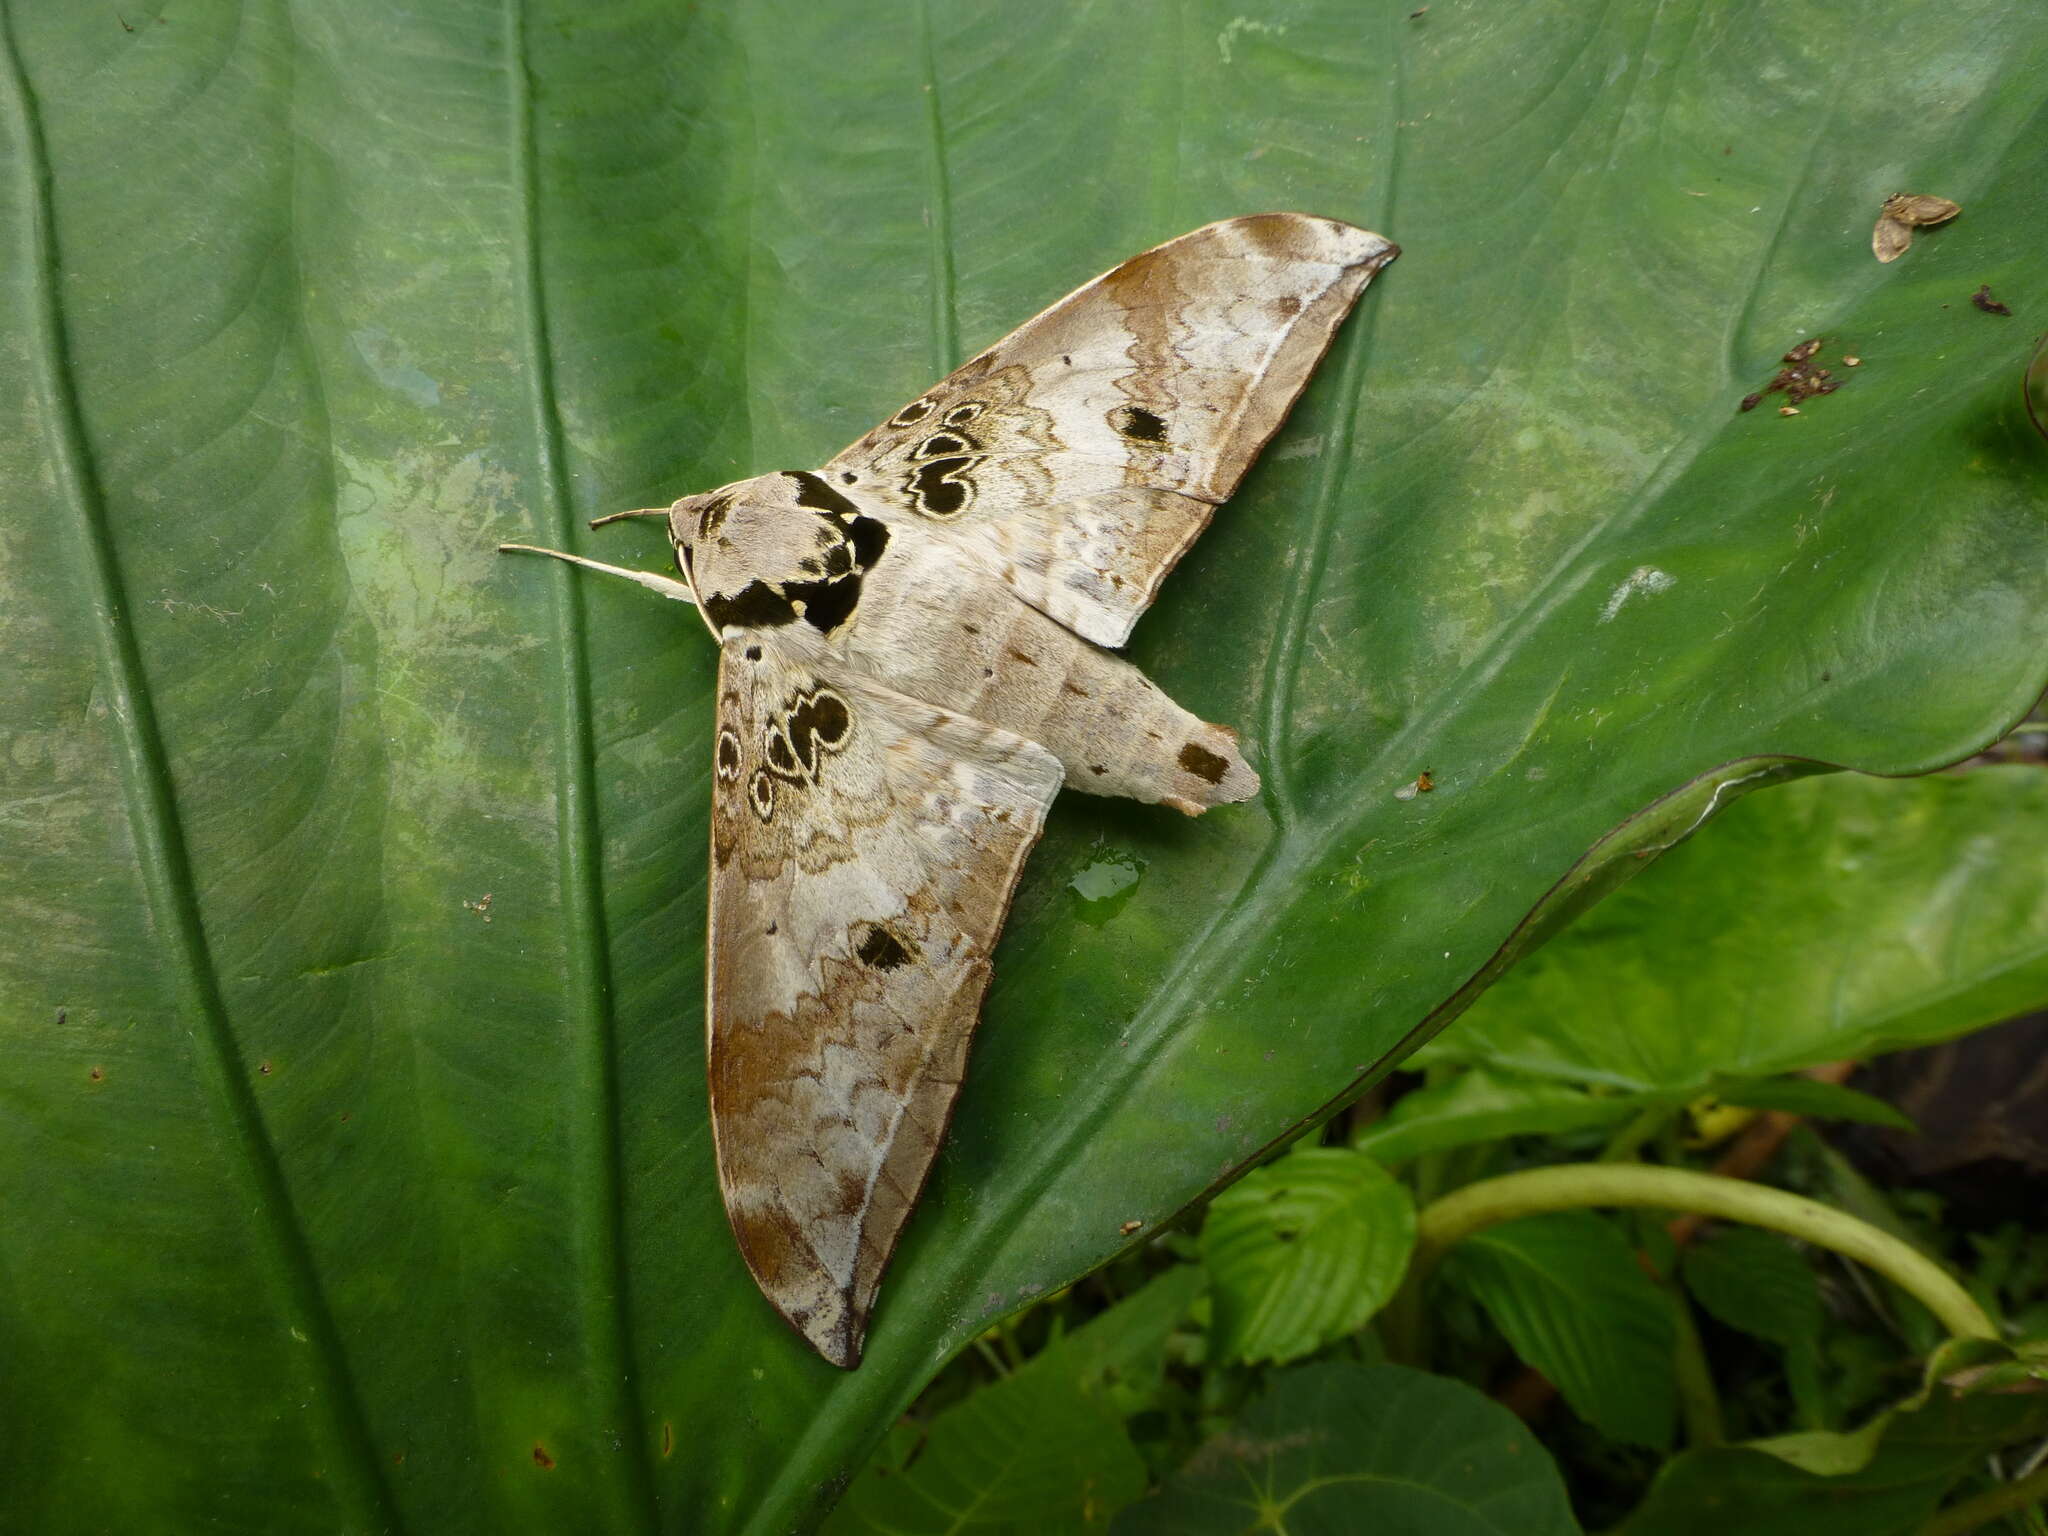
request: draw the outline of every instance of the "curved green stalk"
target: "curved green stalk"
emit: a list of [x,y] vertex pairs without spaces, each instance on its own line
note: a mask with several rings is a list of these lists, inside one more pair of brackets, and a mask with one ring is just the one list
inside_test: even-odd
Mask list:
[[1646,1207],[1696,1213],[1776,1230],[1858,1260],[1901,1287],[1928,1308],[1952,1336],[1996,1339],[1996,1327],[1975,1300],[1944,1270],[1904,1242],[1859,1219],[1809,1199],[1737,1179],[1677,1169],[1637,1165],[1579,1164],[1522,1171],[1475,1183],[1431,1204],[1420,1213],[1414,1256],[1404,1286],[1385,1316],[1390,1354],[1413,1361],[1421,1353],[1421,1287],[1442,1256],[1459,1241],[1490,1226],[1536,1214],[1600,1206]]
[[1920,1528],[1917,1536],[1963,1536],[1984,1528],[1999,1517],[2048,1499],[2048,1466],[2019,1479],[2002,1484],[1939,1512]]

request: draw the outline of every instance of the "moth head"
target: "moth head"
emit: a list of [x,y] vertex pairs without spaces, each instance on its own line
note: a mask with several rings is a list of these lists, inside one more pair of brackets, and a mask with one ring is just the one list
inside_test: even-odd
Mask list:
[[858,603],[862,579],[881,557],[889,539],[886,528],[814,473],[786,470],[738,482],[676,501],[669,510],[670,532],[679,568],[698,594],[706,616],[721,635],[728,626],[759,629],[802,622],[828,634],[848,620]]

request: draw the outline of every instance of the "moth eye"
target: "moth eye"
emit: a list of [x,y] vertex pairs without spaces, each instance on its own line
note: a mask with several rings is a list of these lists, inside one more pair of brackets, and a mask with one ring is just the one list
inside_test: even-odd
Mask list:
[[721,728],[716,749],[716,773],[723,782],[733,782],[739,777],[742,766],[742,753],[738,735],[729,727]]
[[1126,404],[1118,406],[1108,413],[1109,424],[1118,432],[1128,439],[1139,442],[1163,444],[1167,441],[1166,423],[1160,416],[1140,406]]
[[893,425],[906,426],[913,425],[927,417],[934,408],[933,401],[921,398],[905,406],[892,421]]
[[765,823],[771,819],[775,802],[775,790],[774,781],[765,770],[757,769],[749,782],[749,800],[757,816]]
[[982,414],[986,407],[982,402],[969,401],[962,404],[949,411],[944,418],[946,424],[958,427],[965,426]]

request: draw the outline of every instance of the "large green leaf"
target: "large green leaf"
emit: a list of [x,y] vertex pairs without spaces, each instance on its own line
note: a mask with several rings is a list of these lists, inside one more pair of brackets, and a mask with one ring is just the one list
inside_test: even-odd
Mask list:
[[[2048,596],[2039,439],[2016,416],[2048,194],[2048,16],[2019,0],[1456,4],[1217,6],[681,4],[673,0],[136,0],[120,7],[7,2],[0,34],[0,446],[3,685],[0,1354],[8,1363],[0,1524],[38,1529],[782,1530],[808,1521],[934,1366],[995,1317],[1088,1268],[1383,1067],[1539,934],[1789,759],[1905,773],[1977,747],[2042,689]],[[586,545],[582,517],[824,455],[1038,305],[1112,261],[1215,216],[1289,205],[1360,220],[1404,242],[1266,464],[1175,576],[1132,651],[1177,696],[1253,741],[1267,796],[1196,821],[1068,796],[1025,877],[952,1140],[888,1282],[862,1370],[835,1374],[775,1324],[731,1249],[710,1171],[699,1056],[708,645],[673,604],[489,551],[504,536]],[[1734,409],[1793,341],[1823,331],[1865,363],[1797,419]],[[1901,187],[1955,196],[1967,212],[1885,268],[1866,249],[1877,201]],[[1144,873],[1115,910],[1079,910],[1068,882],[1103,861]],[[1969,307],[1988,282],[2020,319]]]
[[1225,1434],[1203,1449],[1159,1495],[1127,1508],[1113,1523],[1117,1536],[1339,1536],[1365,1530],[1398,1536],[1578,1536],[1557,1468],[1524,1425],[1505,1409],[1465,1384],[1399,1366],[1327,1362],[1288,1370]]
[[1744,1084],[1717,1083],[1720,1074],[1777,1072],[1939,1040],[2048,1004],[2048,866],[2027,852],[2048,842],[2048,773],[2032,764],[1903,782],[1839,776],[1802,782],[1744,803],[1517,970],[1430,1048],[1432,1055],[1605,1085],[1683,1094],[1713,1090],[1733,1103],[1824,1114],[1844,1113],[1839,1089],[1799,1080]]

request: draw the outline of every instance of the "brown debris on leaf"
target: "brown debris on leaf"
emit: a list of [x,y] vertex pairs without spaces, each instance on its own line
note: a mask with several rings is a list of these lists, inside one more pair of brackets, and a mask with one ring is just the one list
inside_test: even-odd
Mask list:
[[1782,356],[1784,365],[1762,389],[1744,398],[1739,408],[1742,412],[1752,411],[1768,395],[1782,391],[1790,404],[1780,410],[1781,415],[1799,414],[1792,407],[1810,398],[1834,392],[1842,383],[1827,369],[1813,364],[1822,344],[1822,338],[1815,337],[1799,344]]
[[1985,313],[2011,317],[2013,312],[2007,305],[1993,297],[1987,285],[1981,285],[1970,298],[1973,305]]
[[1876,258],[1884,264],[1895,260],[1910,247],[1913,229],[1941,224],[1957,216],[1961,211],[1960,205],[1948,199],[1924,194],[1895,194],[1885,200],[1873,232],[1872,247]]

